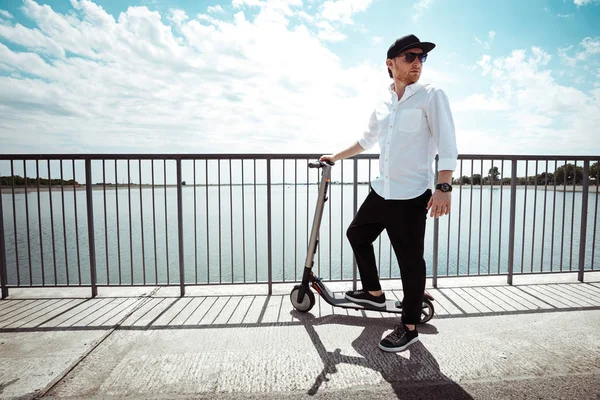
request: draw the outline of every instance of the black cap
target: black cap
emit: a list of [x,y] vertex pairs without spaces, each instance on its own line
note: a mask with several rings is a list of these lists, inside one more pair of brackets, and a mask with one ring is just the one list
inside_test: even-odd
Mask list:
[[422,42],[414,35],[410,34],[396,40],[388,50],[387,55],[387,59],[391,59],[395,57],[399,54],[408,49],[415,48],[419,48],[423,50],[423,52],[427,53],[433,49],[436,45],[430,42]]

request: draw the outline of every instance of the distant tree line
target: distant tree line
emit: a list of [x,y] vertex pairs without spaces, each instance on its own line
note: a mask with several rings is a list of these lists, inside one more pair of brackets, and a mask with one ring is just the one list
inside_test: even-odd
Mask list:
[[[579,185],[583,183],[583,167],[574,165],[570,163],[559,167],[553,173],[549,172],[545,172],[531,176],[517,178],[517,184],[522,185],[553,185],[574,184]],[[80,184],[72,179],[68,180],[37,178],[25,178],[18,175],[14,176],[0,176],[0,186],[24,186],[26,181],[27,186],[37,186],[39,181],[39,186],[60,186],[61,184],[65,186],[79,186]],[[452,178],[453,184],[471,185],[482,185],[499,184],[508,185],[512,182],[510,177],[504,177],[500,180],[500,170],[495,166],[489,169],[487,177],[480,174],[474,174],[471,176],[464,175],[457,179]],[[589,172],[589,180],[590,184],[598,184],[600,170],[599,162],[590,165]],[[187,185],[184,180],[181,185]],[[111,182],[106,185],[113,185]],[[97,186],[102,183],[96,183]]]
[[0,176],[0,186],[25,186],[26,183],[28,187],[29,186],[37,186],[39,181],[39,186],[47,186],[51,185],[54,186],[67,185],[73,186],[73,185],[77,186],[80,184],[72,179],[68,180],[56,179],[34,178],[25,178],[17,175],[15,176]]
[[[549,172],[545,172],[531,176],[517,178],[517,184],[522,185],[555,185],[574,184],[578,185],[583,183],[583,167],[568,163],[559,167],[553,173]],[[477,185],[502,184],[506,185],[511,183],[511,177],[505,177],[500,179],[500,172],[497,167],[493,167],[488,171],[488,175],[483,177],[479,174],[473,174],[471,177],[467,176],[463,176],[452,181],[456,184],[470,184]],[[589,172],[589,180],[590,184],[598,184],[599,170],[599,162],[590,165]]]

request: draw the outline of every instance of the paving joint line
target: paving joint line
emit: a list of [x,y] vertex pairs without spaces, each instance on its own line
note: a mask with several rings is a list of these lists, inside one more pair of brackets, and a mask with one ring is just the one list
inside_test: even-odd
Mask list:
[[142,301],[123,317],[123,318],[110,328],[87,350],[53,380],[43,389],[31,396],[30,400],[36,400],[42,398],[63,380],[97,348],[122,325],[124,321],[128,319],[131,315],[149,301],[152,297],[161,288],[156,288],[147,295],[138,297]]

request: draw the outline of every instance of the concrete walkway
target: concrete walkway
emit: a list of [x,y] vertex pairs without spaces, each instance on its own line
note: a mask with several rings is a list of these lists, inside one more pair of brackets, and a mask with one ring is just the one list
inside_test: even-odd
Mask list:
[[[290,285],[276,285],[272,296],[260,295],[262,286],[188,288],[186,297],[178,298],[178,288],[101,289],[98,297],[90,300],[88,289],[13,289],[9,298],[0,302],[0,398],[113,398],[300,399],[304,398],[441,399],[600,399],[600,273],[588,273],[584,284],[575,281],[576,275],[516,277],[514,286],[506,286],[504,277],[439,279],[439,288],[429,292],[435,297],[436,315],[430,323],[420,327],[420,342],[400,354],[383,353],[376,347],[381,337],[391,330],[398,320],[391,314],[335,309],[320,300],[307,315],[296,312],[289,301]],[[402,297],[399,282],[385,282],[388,296]],[[332,288],[341,291],[350,288],[340,283]]]

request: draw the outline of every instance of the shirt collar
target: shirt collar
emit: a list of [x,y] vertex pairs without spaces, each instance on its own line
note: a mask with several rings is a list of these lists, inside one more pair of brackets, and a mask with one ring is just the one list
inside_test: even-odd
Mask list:
[[[408,98],[418,91],[422,86],[420,83],[416,82],[412,84],[407,86],[406,85],[405,92],[403,98]],[[394,83],[393,83],[388,86],[388,90],[390,94],[391,95],[392,95],[394,99],[397,99],[397,95],[395,91],[394,90]]]

